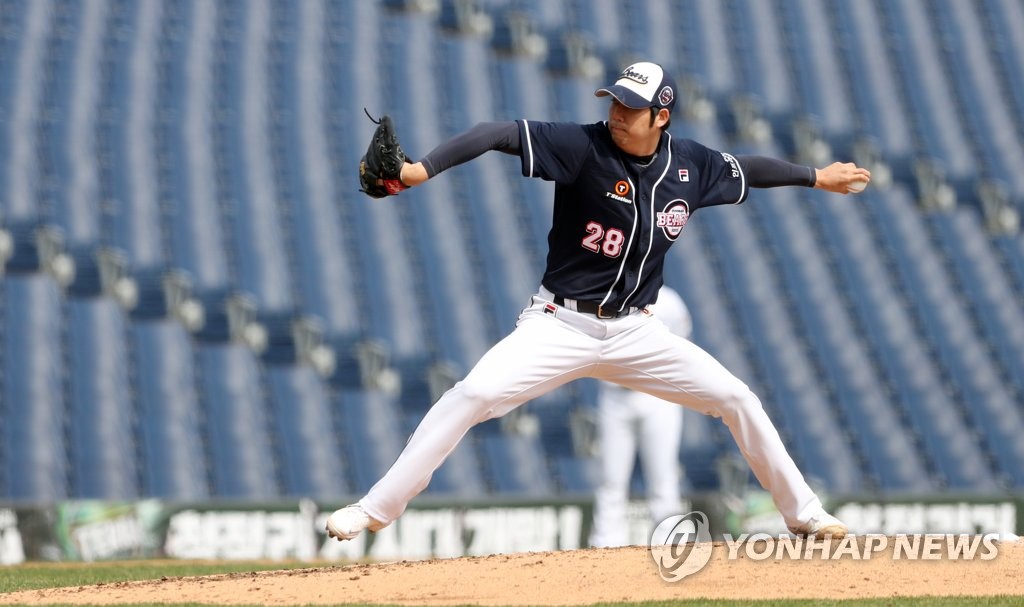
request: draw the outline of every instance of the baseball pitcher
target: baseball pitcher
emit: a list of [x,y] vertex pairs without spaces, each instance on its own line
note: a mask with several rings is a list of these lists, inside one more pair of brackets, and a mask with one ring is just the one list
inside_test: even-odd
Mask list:
[[816,169],[762,156],[736,156],[712,150],[697,142],[673,137],[667,130],[678,93],[673,79],[657,63],[641,62],[625,67],[614,83],[594,93],[609,100],[607,120],[590,124],[525,121],[482,123],[438,146],[418,162],[409,163],[390,120],[383,119],[360,166],[360,181],[368,196],[379,197],[398,194],[493,149],[520,157],[522,176],[556,182],[546,267],[538,289],[521,313],[514,331],[488,351],[464,379],[443,395],[424,417],[395,463],[359,502],[332,513],[326,531],[340,540],[351,539],[366,529],[376,531],[400,517],[410,500],[424,489],[439,466],[475,424],[504,415],[529,400],[575,379],[590,377],[612,382],[722,419],[761,484],[769,491],[791,531],[797,535],[844,537],[848,527],[827,512],[798,469],[756,395],[706,351],[667,330],[644,310],[658,297],[666,252],[682,233],[692,214],[707,206],[742,204],[753,188],[784,186],[812,187],[842,194],[863,188],[871,173],[848,162]]

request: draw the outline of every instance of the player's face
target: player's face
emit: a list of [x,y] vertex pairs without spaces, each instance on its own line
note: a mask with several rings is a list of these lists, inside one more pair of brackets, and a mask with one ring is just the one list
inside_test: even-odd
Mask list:
[[633,109],[624,105],[612,97],[609,109],[608,126],[613,140],[619,148],[627,153],[639,156],[645,156],[655,152],[661,135],[661,127],[664,123],[661,113],[668,114],[662,110],[652,126],[651,121],[651,112],[650,108]]

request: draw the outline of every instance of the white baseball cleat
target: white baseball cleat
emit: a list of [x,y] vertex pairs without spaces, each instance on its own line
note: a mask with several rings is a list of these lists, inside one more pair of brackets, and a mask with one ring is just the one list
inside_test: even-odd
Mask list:
[[805,537],[812,536],[816,539],[842,539],[848,534],[848,526],[835,517],[822,510],[820,513],[812,517],[807,521],[799,525],[789,527],[790,532],[800,537]]
[[354,539],[364,530],[377,531],[384,527],[384,524],[369,516],[359,504],[352,504],[338,510],[331,514],[326,523],[326,529],[329,536],[340,541]]

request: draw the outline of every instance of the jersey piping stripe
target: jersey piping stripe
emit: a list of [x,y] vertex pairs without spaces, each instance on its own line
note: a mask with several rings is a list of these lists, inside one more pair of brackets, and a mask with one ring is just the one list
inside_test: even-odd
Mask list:
[[522,123],[522,129],[526,134],[526,155],[529,159],[529,173],[528,178],[534,176],[534,142],[531,141],[529,137],[529,121],[524,120]]
[[649,247],[641,262],[637,277],[637,283],[632,292],[624,299],[619,311],[625,309],[629,300],[638,290],[642,280],[644,266],[653,248],[656,219],[654,208],[657,188],[664,179],[672,163],[671,134],[667,133],[668,139],[667,145],[668,157],[664,171],[652,187],[650,197],[650,222]]
[[636,191],[637,189],[627,173],[626,178],[630,185],[630,189],[632,193],[632,207],[634,211],[633,224],[631,229],[630,236],[622,256],[622,261],[616,277],[605,296],[602,300],[600,306],[604,306],[613,293],[615,286],[621,278],[636,234],[639,212],[636,203]]

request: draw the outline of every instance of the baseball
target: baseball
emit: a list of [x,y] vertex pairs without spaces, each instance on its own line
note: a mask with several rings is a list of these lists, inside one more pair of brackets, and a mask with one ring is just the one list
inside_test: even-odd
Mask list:
[[850,182],[847,186],[847,193],[859,193],[863,191],[867,187],[868,181],[866,180],[858,180]]

